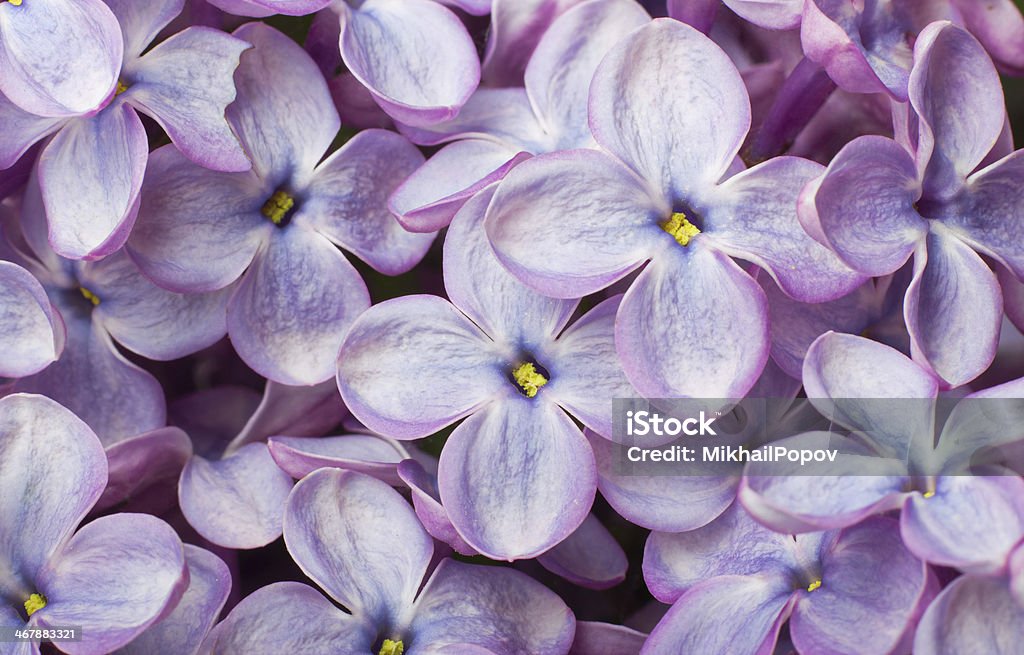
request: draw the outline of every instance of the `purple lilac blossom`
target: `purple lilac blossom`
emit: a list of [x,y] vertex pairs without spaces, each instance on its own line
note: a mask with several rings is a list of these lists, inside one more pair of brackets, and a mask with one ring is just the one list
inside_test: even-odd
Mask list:
[[[203,166],[226,171],[245,171],[251,166],[224,117],[224,109],[235,97],[231,76],[247,43],[211,28],[191,27],[146,50],[159,31],[181,11],[185,0],[154,0],[150,2],[106,0],[119,21],[124,45],[117,48],[119,60],[109,95],[101,105],[55,115],[35,116],[0,96],[0,120],[14,128],[0,131],[0,167],[10,167],[31,145],[53,133],[40,155],[37,165],[52,247],[64,257],[93,260],[113,253],[123,245],[136,219],[140,192],[149,152],[145,130],[138,112],[151,116],[162,126],[181,153]],[[9,8],[11,3],[1,3],[0,14]]]
[[156,150],[151,159],[138,225],[126,248],[145,274],[166,288],[190,292],[220,290],[238,281],[227,308],[227,331],[238,354],[255,371],[281,384],[312,385],[331,378],[338,346],[352,320],[370,305],[365,283],[337,246],[347,248],[380,272],[393,275],[407,271],[422,259],[434,236],[407,234],[386,209],[386,197],[424,158],[403,137],[381,130],[364,130],[321,162],[340,125],[325,82],[312,60],[295,42],[268,26],[251,22],[234,33],[256,46],[244,55],[236,77],[238,100],[228,109],[229,120],[255,163],[251,172],[221,173],[198,167],[169,146]]
[[537,157],[517,166],[500,185],[488,210],[486,229],[499,259],[516,277],[539,292],[567,299],[603,289],[651,260],[627,291],[616,320],[616,346],[629,380],[645,395],[741,398],[754,383],[769,357],[767,304],[763,291],[732,257],[743,257],[766,269],[789,295],[804,301],[824,301],[844,295],[864,280],[807,237],[795,217],[795,202],[800,188],[821,171],[816,163],[792,157],[777,158],[734,175],[737,151],[750,123],[747,93],[734,66],[717,46],[691,27],[668,19],[658,19],[621,40],[603,60],[590,87],[590,128],[605,151],[573,150]]

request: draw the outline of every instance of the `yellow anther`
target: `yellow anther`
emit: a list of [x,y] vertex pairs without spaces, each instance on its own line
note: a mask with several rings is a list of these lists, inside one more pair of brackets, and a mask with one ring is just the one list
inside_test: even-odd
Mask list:
[[700,229],[688,221],[684,213],[676,212],[665,222],[661,224],[662,229],[674,237],[676,242],[683,246],[687,246],[693,237],[701,233]]
[[515,369],[512,374],[515,381],[523,391],[527,397],[532,398],[536,396],[540,387],[544,386],[548,381],[545,377],[536,371],[535,366],[531,363],[524,363]]
[[83,297],[91,302],[93,306],[97,306],[101,303],[99,297],[85,287],[80,287],[79,290]]
[[398,642],[389,639],[385,639],[380,650],[379,655],[403,655],[404,647],[402,640],[396,641]]
[[813,592],[822,586],[822,581],[819,579],[815,579],[807,588],[808,592]]
[[9,3],[15,6],[21,6],[23,1],[24,0],[8,0]]
[[930,490],[923,493],[923,497],[927,499],[930,498],[934,497],[936,493],[934,490]]
[[115,94],[115,96],[119,95],[127,91],[129,87],[120,80],[118,79]]
[[32,616],[36,612],[43,608],[47,605],[47,600],[45,596],[34,592],[24,603],[25,610],[28,616]]
[[290,195],[283,191],[277,191],[271,197],[262,207],[261,212],[265,217],[269,219],[276,225],[280,225],[281,223],[295,204],[294,199]]

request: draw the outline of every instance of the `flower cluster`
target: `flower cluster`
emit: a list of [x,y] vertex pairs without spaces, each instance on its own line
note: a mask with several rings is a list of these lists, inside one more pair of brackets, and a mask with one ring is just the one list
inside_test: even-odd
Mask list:
[[[1024,642],[1024,152],[1015,150],[1004,93],[1024,71],[1024,15],[1007,0],[0,0],[0,654],[351,655],[1014,655]],[[709,407],[725,448],[831,448],[846,458],[802,475],[797,464],[750,459],[666,475],[627,466],[620,401]]]

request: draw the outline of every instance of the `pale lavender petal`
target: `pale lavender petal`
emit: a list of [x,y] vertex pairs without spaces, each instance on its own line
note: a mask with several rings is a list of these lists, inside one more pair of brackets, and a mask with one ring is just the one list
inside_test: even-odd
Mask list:
[[[0,169],[10,169],[33,145],[58,129],[66,119],[40,117],[23,111],[0,93],[0,122],[6,128],[0,132]],[[14,171],[4,170],[4,177],[12,175]]]
[[496,187],[492,186],[480,192],[466,203],[452,221],[445,238],[443,254],[445,289],[450,300],[492,339],[533,351],[554,339],[568,321],[578,303],[574,300],[559,300],[540,295],[517,280],[499,263],[488,241],[483,222]]
[[128,65],[122,74],[128,89],[122,97],[158,122],[180,150],[191,160],[207,168],[225,171],[246,171],[252,166],[225,117],[225,109],[236,98],[232,75],[238,65],[241,53],[250,47],[246,42],[214,29],[203,27],[190,27],[162,42],[139,60]]
[[911,341],[911,352],[915,361],[929,367],[952,388],[970,381],[987,369],[995,356],[1003,311],[1000,289],[995,275],[978,254],[948,230],[939,225],[933,225],[925,245],[919,247],[914,258],[914,277],[907,291],[904,307],[904,314]]
[[[342,19],[341,53],[345,65],[375,96],[385,111],[395,119],[412,125],[436,123],[453,117],[477,87],[480,75],[480,64],[472,41],[463,25],[451,11],[436,3],[425,0],[367,0],[354,10],[343,7]],[[429,61],[444,61],[444,66],[425,65]]]
[[125,243],[137,215],[140,191],[148,157],[148,142],[143,125],[134,109],[124,103],[115,103],[94,117],[74,120],[65,125],[42,152],[39,162],[39,179],[50,227],[50,241],[55,251],[63,256],[76,259],[95,259],[114,252]]
[[220,558],[208,551],[186,543],[184,549],[186,563],[189,573],[189,586],[171,614],[152,626],[127,645],[116,651],[116,655],[195,655],[203,640],[216,621],[228,597],[232,585],[230,569]]
[[433,553],[433,541],[419,523],[413,510],[399,494],[384,483],[357,473],[332,469],[320,469],[299,482],[288,499],[284,531],[289,552],[305,573],[357,617],[379,626],[394,625],[412,603],[425,575]]
[[211,542],[227,548],[256,548],[266,545],[281,535],[286,500],[293,485],[291,477],[279,468],[271,456],[265,444],[248,444],[220,461],[210,461],[194,455],[182,470],[178,493],[182,512],[189,523],[198,533]]
[[920,655],[988,655],[996,653],[1014,653],[1024,638],[1024,607],[1016,603],[1010,593],[1005,579],[976,576],[961,576],[945,588],[923,615],[914,640],[914,652]]
[[319,592],[307,585],[296,582],[278,582],[261,588],[242,600],[223,621],[213,628],[199,651],[200,655],[238,655],[263,652],[284,653],[304,653],[308,655],[364,655],[370,652],[376,637],[376,626],[358,620],[338,609]]
[[6,572],[0,584],[6,594],[18,592],[26,597],[37,590],[28,588],[48,559],[62,546],[102,493],[107,477],[107,464],[102,448],[94,433],[81,420],[56,402],[41,396],[14,394],[0,398],[0,516],[4,517],[5,528],[0,533],[0,568]]
[[542,388],[535,399],[513,394],[468,418],[454,430],[441,454],[438,475],[441,500],[460,535],[479,552],[495,559],[514,560],[534,557],[560,542],[577,529],[589,512],[597,485],[597,472],[590,446],[577,427],[554,403],[545,400]]
[[[924,238],[928,226],[913,206],[920,196],[914,162],[909,154],[894,141],[876,136],[863,136],[849,143],[833,159],[817,189],[811,209],[816,209],[816,220],[827,243],[847,265],[867,275],[878,276],[889,274],[901,267],[913,253],[916,244]],[[801,221],[810,229],[808,216],[802,214]]]
[[248,365],[262,375],[277,382],[292,385],[312,385],[328,379],[334,374],[336,357],[344,336],[352,321],[370,305],[369,295],[363,280],[341,252],[324,237],[299,225],[290,225],[275,232],[264,250],[258,255],[228,305],[227,328],[235,349]]
[[411,439],[428,435],[512,391],[503,371],[504,360],[485,334],[448,302],[433,296],[406,296],[376,305],[357,319],[346,337],[338,358],[338,385],[346,405],[358,419],[373,431],[392,438]]
[[100,0],[54,0],[43,2],[0,5],[0,91],[21,108],[41,116],[68,116],[86,113],[97,108],[113,93],[122,61],[123,47],[118,21],[109,8]]
[[992,62],[976,39],[963,29],[946,22],[936,22],[924,28],[915,44],[915,64],[910,77],[910,103],[919,116],[918,161],[924,172],[924,186],[929,196],[943,195],[955,191],[992,148],[1002,131],[1006,113],[1002,98],[1001,84]]
[[576,531],[550,550],[538,557],[537,561],[549,571],[579,586],[598,590],[610,588],[622,582],[626,576],[628,565],[625,553],[614,537],[591,513]]
[[36,373],[59,358],[63,344],[63,323],[54,310],[42,287],[32,274],[14,263],[0,261],[0,350],[4,355],[0,367],[0,377],[23,377]]
[[244,423],[239,425],[236,436],[231,441],[229,448],[236,448],[250,442],[265,441],[269,436],[286,435],[297,437],[320,436],[343,420],[347,412],[341,400],[334,379],[312,386],[289,386],[267,380],[262,399],[246,416]]
[[1013,75],[1021,75],[1024,71],[1024,20],[1019,9],[1012,0],[995,0],[986,4],[980,5],[969,0],[953,0],[952,4],[959,10],[966,28],[980,41],[999,69]]
[[743,19],[761,27],[771,30],[785,30],[797,27],[800,23],[804,2],[800,0],[723,0],[726,6]]
[[[395,127],[394,121],[381,109],[370,92],[351,73],[345,72],[332,79],[328,78],[328,85],[342,124],[350,128],[361,129],[376,128],[391,129]],[[332,49],[337,64],[327,69],[324,75],[328,75],[341,65],[338,43],[339,38],[338,33],[339,26],[337,16],[329,12],[321,15],[328,15],[335,28],[334,38],[323,46]],[[310,39],[314,33],[312,28],[304,46],[316,60],[317,54],[312,48]],[[323,70],[324,66],[323,60],[317,60]]]
[[482,68],[482,76],[488,87],[513,87],[522,86],[525,68],[538,42],[554,20],[568,9],[579,4],[585,0],[493,0],[491,15],[491,28],[488,35]]
[[261,245],[274,231],[274,224],[260,214],[260,209],[273,192],[253,173],[230,174],[211,171],[190,162],[171,144],[153,152],[148,163],[140,210],[141,219],[132,231],[126,250],[144,273],[162,287],[179,292],[202,292],[224,288],[239,278],[251,263]]
[[185,6],[185,0],[154,0],[150,2],[137,2],[133,0],[103,0],[116,17],[121,29],[124,43],[124,60],[129,61],[135,59],[156,39],[161,30],[182,12]]
[[431,536],[447,544],[460,554],[470,556],[479,554],[474,548],[466,543],[453,526],[445,509],[440,502],[435,478],[426,471],[420,463],[412,459],[406,459],[397,466],[397,474],[410,489],[413,503],[418,519]]
[[72,655],[101,655],[126,644],[151,625],[171,612],[187,588],[189,579],[182,543],[172,528],[162,521],[150,515],[121,513],[96,519],[79,530],[44,570],[38,580],[39,593],[46,597],[48,604],[32,616],[33,623],[42,627],[82,626],[82,641],[62,642],[62,650]]
[[280,468],[296,479],[301,479],[315,470],[326,467],[357,471],[374,477],[394,486],[400,486],[402,482],[396,471],[398,463],[410,457],[404,448],[397,442],[373,435],[350,434],[339,436],[315,438],[305,437],[271,437],[268,441],[269,451]]
[[434,234],[412,234],[403,228],[388,209],[388,198],[409,175],[424,162],[423,155],[405,137],[383,130],[365,130],[356,135],[316,169],[292,220],[297,224],[310,226],[341,247],[353,253],[376,270],[389,275],[405,273],[422,259],[434,238]]
[[[720,2],[716,0],[667,0],[666,4],[667,16],[688,24],[706,34],[711,30],[718,12]],[[730,4],[740,4],[734,1]]]
[[293,16],[302,16],[311,14],[330,5],[332,0],[208,0],[212,4],[229,13],[241,16],[258,17],[265,17],[274,14],[279,14]]
[[804,230],[797,218],[797,199],[803,187],[812,179],[825,171],[823,167],[811,161],[793,157],[777,157],[734,176],[717,188],[704,218],[708,233],[721,248],[733,256],[753,262],[768,272],[787,295],[803,302],[822,302],[842,297],[864,282],[864,276],[850,269],[826,248],[812,239]]
[[1003,267],[998,267],[997,274],[1004,302],[1004,309],[1007,316],[1019,330],[1024,330],[1024,283]]
[[731,60],[716,44],[692,27],[671,19],[657,19],[619,42],[604,58],[595,75],[590,92],[590,126],[599,143],[632,167],[662,194],[672,199],[689,197],[719,180],[733,162],[750,125],[750,105],[743,81]]
[[325,80],[308,54],[293,40],[269,26],[257,21],[245,24],[234,32],[234,36],[252,44],[254,48],[244,53],[234,76],[238,99],[228,108],[227,117],[252,160],[254,172],[276,184],[293,174],[307,175],[316,166],[337,134],[340,122]]
[[577,621],[575,637],[568,655],[639,655],[647,635],[622,625],[587,621]]
[[684,248],[674,244],[664,249],[637,278],[623,299],[615,326],[616,345],[627,377],[642,395],[649,397],[741,398],[758,378],[768,358],[767,300],[759,285],[729,257],[707,245],[699,238]]
[[571,611],[556,594],[523,573],[509,568],[474,566],[447,559],[439,564],[417,599],[413,618],[409,628],[409,638],[424,655],[437,655],[448,652],[444,647],[450,644],[479,646],[482,652],[540,655],[561,655],[569,650],[575,629],[575,619]]
[[180,429],[173,427],[164,427],[120,441],[110,446],[106,452],[108,460],[108,483],[96,505],[97,510],[105,509],[123,502],[135,502],[142,493],[159,493],[165,500],[164,506],[157,509],[168,509],[175,504],[174,499],[181,471],[192,454],[192,445],[188,436]]
[[509,146],[532,152],[548,151],[552,149],[548,135],[539,122],[524,87],[508,88],[481,88],[473,94],[455,117],[437,124],[420,126],[398,125],[401,132],[419,145],[435,145],[457,139],[474,138],[488,139]]
[[578,298],[606,287],[635,269],[665,242],[666,235],[656,222],[671,213],[665,201],[654,196],[645,183],[632,172],[607,155],[593,150],[574,150],[536,157],[515,167],[500,184],[487,213],[485,228],[499,260],[520,280],[545,295],[566,298]]

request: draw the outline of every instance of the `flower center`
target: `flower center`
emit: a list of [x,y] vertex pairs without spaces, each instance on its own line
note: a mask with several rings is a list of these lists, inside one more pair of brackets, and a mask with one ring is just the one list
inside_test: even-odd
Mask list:
[[47,605],[47,600],[45,596],[34,592],[24,603],[24,607],[28,616],[31,617],[36,612],[43,608]]
[[807,588],[807,592],[813,592],[822,586],[822,579],[816,579],[810,583]]
[[402,640],[394,641],[389,639],[385,639],[379,652],[379,655],[403,655],[404,651],[404,646]]
[[523,394],[530,398],[532,398],[536,396],[540,388],[548,383],[548,379],[538,371],[533,363],[527,362],[520,365],[512,371],[512,378],[518,386]]
[[79,290],[82,296],[87,300],[91,302],[93,306],[98,306],[100,303],[100,298],[90,290],[84,287],[79,287]]
[[266,201],[261,210],[262,214],[276,225],[281,226],[286,225],[292,211],[295,205],[295,199],[286,192],[282,190],[278,190]]
[[16,6],[21,6],[23,1],[24,0],[7,0],[11,5]]
[[129,87],[121,80],[119,78],[116,88],[115,93],[115,97],[127,91]]
[[684,213],[680,212],[674,212],[668,220],[661,224],[662,229],[673,237],[680,245],[686,247],[694,237],[702,231],[689,221]]

